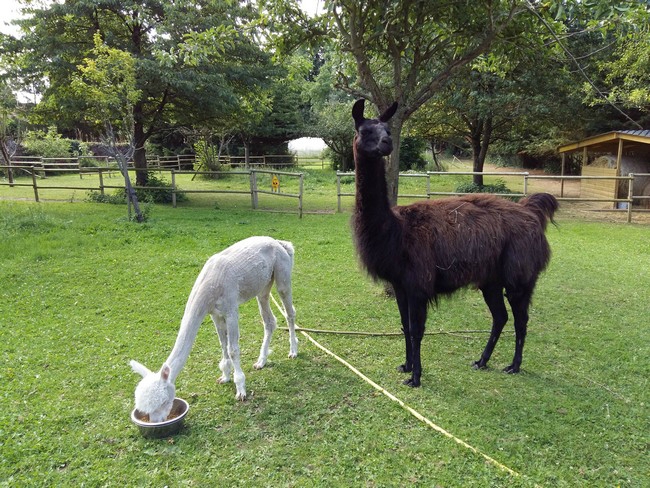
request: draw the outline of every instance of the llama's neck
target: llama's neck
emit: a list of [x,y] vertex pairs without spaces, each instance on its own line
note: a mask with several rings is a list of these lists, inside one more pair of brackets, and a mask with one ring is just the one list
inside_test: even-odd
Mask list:
[[200,326],[207,313],[206,301],[199,290],[193,289],[187,302],[179,331],[173,348],[165,363],[170,367],[170,381],[174,384],[176,378],[184,366],[188,358],[194,343]]
[[357,249],[363,263],[370,274],[380,278],[390,280],[394,273],[390,266],[391,257],[397,252],[401,241],[401,226],[390,206],[388,195],[384,161],[382,157],[370,158],[355,153],[356,179],[356,194],[354,220],[354,227]]
[[380,157],[365,157],[355,152],[354,158],[356,171],[356,182],[357,190],[355,204],[355,212],[357,219],[368,223],[386,219],[390,220],[395,218],[390,208],[390,204],[388,198],[388,190],[386,182],[386,174],[384,158]]

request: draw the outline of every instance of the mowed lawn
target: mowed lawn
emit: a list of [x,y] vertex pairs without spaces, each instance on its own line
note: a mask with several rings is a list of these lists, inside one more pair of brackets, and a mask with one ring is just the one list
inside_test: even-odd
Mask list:
[[0,324],[3,365],[0,369],[0,486],[435,486],[650,486],[648,379],[650,375],[650,225],[579,221],[562,211],[547,232],[553,251],[552,263],[541,276],[530,312],[530,325],[521,374],[505,375],[500,369],[511,362],[515,338],[510,321],[486,371],[474,371],[469,365],[479,357],[489,334],[490,317],[479,291],[462,291],[430,312],[422,353],[424,368],[421,389],[405,388],[395,367],[403,361],[403,340],[399,337],[370,337],[311,333],[312,337],[442,429],[472,446],[473,450],[437,432],[373,388],[301,335],[297,360],[288,359],[288,333],[277,330],[266,369],[253,371],[263,333],[255,301],[241,306],[240,320],[243,363],[249,395],[247,402],[236,402],[233,384],[217,385],[220,348],[210,319],[205,319],[187,364],[177,380],[177,393],[191,404],[184,431],[171,439],[144,440],[129,419],[137,377],[127,364],[131,358],[157,370],[171,351],[190,288],[207,257],[250,235],[270,235],[295,244],[294,299],[299,326],[336,331],[400,332],[397,306],[359,267],[350,236],[349,213],[296,216],[290,213],[255,212],[241,204],[229,206],[226,199],[218,206],[152,207],[146,224],[127,223],[123,206],[82,203],[0,202]]

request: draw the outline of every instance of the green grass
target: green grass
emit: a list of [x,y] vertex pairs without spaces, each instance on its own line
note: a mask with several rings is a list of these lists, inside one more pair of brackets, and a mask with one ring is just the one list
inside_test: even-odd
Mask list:
[[404,359],[401,338],[312,335],[319,341],[435,423],[520,474],[515,478],[417,420],[300,336],[299,359],[289,361],[287,332],[276,332],[267,368],[253,371],[263,333],[255,302],[242,305],[240,317],[242,354],[249,400],[236,403],[234,385],[216,385],[220,347],[209,319],[204,322],[188,362],[177,382],[177,393],[191,404],[184,431],[171,440],[144,440],[128,419],[138,378],[127,365],[133,358],[156,370],[171,351],[188,293],[203,263],[212,254],[242,238],[261,233],[295,242],[294,298],[300,326],[334,330],[399,331],[395,303],[359,269],[352,246],[348,214],[295,215],[252,211],[234,198],[221,197],[218,205],[154,206],[147,224],[127,223],[123,206],[77,203],[0,202],[0,323],[3,363],[0,373],[0,486],[406,486],[649,486],[648,439],[648,391],[650,340],[646,323],[650,312],[650,226],[582,222],[560,212],[558,228],[551,226],[547,232],[554,254],[548,270],[539,278],[521,375],[505,375],[499,370],[511,361],[514,339],[510,322],[486,371],[473,371],[469,364],[481,354],[489,327],[489,314],[477,291],[467,290],[442,303],[428,318],[428,331],[486,330],[484,334],[430,335],[424,340],[422,388],[408,389],[394,368]]

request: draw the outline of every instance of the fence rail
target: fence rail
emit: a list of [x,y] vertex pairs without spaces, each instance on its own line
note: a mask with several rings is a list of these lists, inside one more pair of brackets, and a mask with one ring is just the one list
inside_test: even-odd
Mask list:
[[[448,172],[432,171],[424,173],[400,173],[398,178],[422,178],[426,180],[426,194],[399,194],[397,198],[424,198],[429,199],[433,196],[455,196],[466,195],[470,193],[455,192],[431,191],[431,176],[447,176],[462,175],[471,176],[475,175],[509,177],[523,177],[523,189],[522,193],[494,194],[498,196],[513,197],[523,197],[529,194],[528,188],[530,180],[560,180],[560,194],[555,196],[559,201],[576,202],[596,202],[611,203],[615,205],[621,203],[625,205],[618,210],[627,212],[627,223],[631,222],[632,212],[640,210],[633,210],[633,200],[650,200],[650,195],[634,195],[634,180],[638,177],[649,178],[649,173],[631,173],[627,176],[571,176],[549,175],[537,175],[526,172],[474,172],[468,171]],[[564,196],[564,182],[572,180],[604,180],[627,181],[628,185],[627,196],[622,198],[606,198],[572,197]],[[355,177],[355,172],[337,172],[337,211],[341,213],[341,197],[355,196],[355,193],[341,192],[341,177]]]
[[[176,209],[178,193],[248,194],[250,194],[252,209],[259,209],[259,194],[266,194],[278,197],[294,198],[298,200],[298,215],[302,219],[303,211],[303,199],[304,177],[303,173],[296,173],[258,169],[251,169],[244,171],[228,171],[224,172],[210,171],[194,171],[157,168],[156,171],[169,171],[171,178],[171,188],[150,186],[144,187],[134,185],[134,189],[159,190],[170,190],[172,194],[172,205]],[[57,169],[50,169],[31,165],[23,167],[31,176],[31,183],[25,183],[13,181],[7,182],[0,180],[0,185],[14,187],[32,187],[35,201],[40,202],[39,190],[75,190],[98,191],[104,196],[106,189],[124,189],[124,185],[108,185],[104,183],[104,174],[112,175],[116,170],[112,168],[86,168],[87,172],[97,173],[99,184],[95,186],[88,185],[82,186],[54,185],[43,181],[39,182],[37,171],[61,171]],[[249,190],[221,189],[195,190],[179,190],[176,184],[176,177],[180,174],[205,175],[213,176],[226,175],[243,175],[248,176],[249,184]],[[279,185],[272,191],[262,190],[258,185],[258,174],[267,174],[273,177],[284,176],[298,178],[299,193],[291,193],[281,192]],[[15,166],[0,165],[0,170],[6,170]]]
[[[470,176],[477,175],[522,178],[522,189],[520,193],[497,194],[509,197],[522,197],[528,195],[530,182],[537,180],[556,180],[560,182],[559,192],[555,192],[557,200],[569,202],[590,202],[613,203],[613,210],[627,212],[627,221],[631,222],[633,212],[644,211],[633,206],[634,202],[650,202],[650,195],[634,194],[635,178],[649,178],[650,173],[631,173],[627,176],[574,176],[538,175],[525,172],[465,172],[454,172],[400,173],[399,178],[420,178],[425,180],[425,193],[414,194],[404,193],[398,195],[398,199],[409,198],[420,198],[429,199],[433,197],[468,194],[458,192],[432,191],[431,186],[432,177],[443,177],[459,175]],[[245,170],[217,171],[194,171],[172,168],[164,168],[164,163],[159,167],[148,169],[161,172],[169,172],[171,179],[171,187],[145,187],[149,190],[172,190],[172,205],[177,206],[177,193],[250,194],[252,209],[259,208],[259,194],[296,199],[298,203],[298,214],[302,218],[304,191],[304,174],[253,167]],[[0,169],[7,173],[12,170],[20,170],[29,176],[31,181],[9,179],[0,181],[0,186],[21,187],[32,187],[35,201],[40,201],[39,190],[48,190],[52,189],[98,191],[103,195],[106,189],[124,189],[124,184],[106,184],[105,177],[111,178],[119,170],[111,165],[107,158],[103,160],[105,166],[81,167],[69,167],[79,163],[57,158],[54,162],[42,157],[38,161],[25,159],[12,161],[12,165],[0,165]],[[183,174],[220,176],[225,175],[235,175],[248,176],[248,189],[187,189],[179,190],[176,183],[176,176]],[[627,194],[619,198],[608,198],[565,195],[565,182],[588,180],[613,180],[619,182],[627,182]],[[99,181],[98,185],[71,186],[67,185],[56,185],[46,181],[48,173],[65,173],[77,171],[80,175],[97,174]],[[258,181],[259,175],[284,176],[298,179],[298,193],[282,192],[272,185],[271,191],[261,188]],[[342,191],[341,178],[346,177],[354,178],[355,172],[336,172],[337,211],[341,213],[343,197],[352,197],[355,193]],[[176,158],[175,164],[181,164],[184,160]]]

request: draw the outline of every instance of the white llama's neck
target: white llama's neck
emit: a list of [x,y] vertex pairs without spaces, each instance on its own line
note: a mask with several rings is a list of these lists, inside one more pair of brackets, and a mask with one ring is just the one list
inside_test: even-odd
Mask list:
[[184,366],[188,358],[194,343],[200,326],[207,313],[207,301],[202,293],[198,290],[192,290],[186,306],[179,331],[173,348],[166,362],[170,369],[170,381],[174,384],[176,378]]

